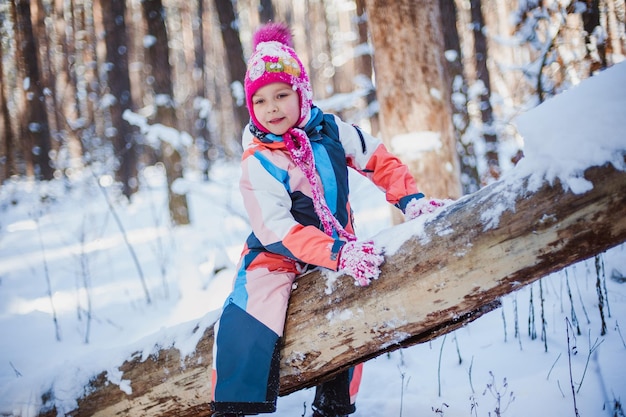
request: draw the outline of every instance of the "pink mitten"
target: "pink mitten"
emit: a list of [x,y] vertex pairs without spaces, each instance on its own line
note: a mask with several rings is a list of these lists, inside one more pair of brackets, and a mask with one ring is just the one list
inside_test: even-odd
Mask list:
[[356,280],[355,284],[361,286],[366,286],[370,284],[371,279],[377,279],[380,273],[379,266],[383,263],[384,258],[379,249],[375,247],[372,241],[359,242],[357,241],[352,241],[345,244],[341,250],[338,267],[340,271],[351,276]]
[[405,219],[410,220],[414,219],[424,214],[432,213],[439,208],[445,206],[453,200],[445,199],[447,200],[433,199],[421,198],[419,199],[412,199],[407,205],[405,209]]

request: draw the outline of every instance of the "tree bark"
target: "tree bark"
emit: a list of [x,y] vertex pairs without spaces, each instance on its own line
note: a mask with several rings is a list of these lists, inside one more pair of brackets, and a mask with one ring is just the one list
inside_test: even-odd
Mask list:
[[[0,47],[0,185],[12,175],[16,173],[14,164],[15,140],[11,126],[10,116],[8,108],[8,103],[5,89],[6,83],[4,76],[3,53],[3,48]],[[3,21],[0,17],[0,23]]]
[[[239,33],[234,6],[234,2],[230,0],[214,0],[219,20],[221,33],[226,53],[226,63],[228,68],[232,99],[233,99],[234,112],[236,116],[235,121],[237,125],[235,132],[241,132],[243,128],[248,122],[249,116],[243,93],[244,80],[246,71],[246,63],[244,59],[243,48],[240,40]],[[239,140],[239,136],[235,139]]]
[[493,110],[491,103],[491,86],[489,70],[487,65],[488,55],[487,39],[484,32],[485,27],[481,0],[470,0],[473,33],[474,37],[474,43],[475,61],[477,77],[483,84],[483,89],[479,99],[479,107],[482,119],[482,134],[484,138],[486,147],[485,158],[487,162],[487,171],[483,179],[483,183],[487,184],[498,179],[501,174],[499,159],[498,140],[493,123],[494,123]]
[[73,74],[77,75],[76,89],[79,124],[77,134],[84,152],[88,153],[93,151],[91,138],[98,136],[95,118],[96,101],[93,97],[97,96],[96,92],[99,90],[100,82],[96,69],[97,55],[96,50],[95,19],[94,15],[95,9],[91,0],[83,0],[74,2],[74,32],[76,36],[75,49],[76,70]]
[[[30,0],[31,17],[34,42],[37,49],[37,55],[40,80],[40,83],[44,92],[43,97],[44,108],[47,116],[51,155],[58,153],[60,147],[60,143],[59,127],[61,123],[61,113],[57,112],[58,102],[54,86],[55,84],[54,80],[57,75],[57,69],[54,63],[54,50],[59,43],[53,30],[49,28],[50,24],[46,24],[47,16],[47,11],[42,0]],[[56,167],[61,168],[56,158],[55,158]]]
[[[156,112],[155,118],[156,122],[178,130],[173,92],[172,71],[169,61],[169,55],[168,36],[165,21],[165,12],[161,0],[142,0],[142,6],[145,19],[147,23],[147,34],[153,37],[155,41],[146,48],[146,60],[150,65],[150,73],[154,80],[152,86],[154,91]],[[165,166],[167,179],[170,217],[175,225],[184,225],[190,223],[187,199],[185,195],[175,193],[172,187],[175,180],[183,177],[183,165],[180,153],[172,144],[163,140],[161,144],[161,157]]]
[[460,37],[457,25],[459,20],[457,6],[455,0],[439,0],[439,7],[441,12],[446,67],[446,79],[450,93],[449,98],[452,111],[454,135],[459,155],[460,168],[462,179],[463,194],[468,194],[477,191],[480,187],[480,180],[478,172],[476,156],[473,143],[463,137],[469,125],[469,116],[467,108],[468,96],[468,85],[465,75]]
[[[205,30],[205,18],[208,22],[208,14],[204,4],[205,0],[196,0],[196,16],[192,17],[195,24],[192,25],[193,29],[194,51],[194,71],[196,86],[196,95],[195,100],[204,100],[206,104],[210,103],[208,96],[208,86],[210,83],[208,76],[208,69],[205,63],[206,59],[205,34],[210,37],[210,31]],[[212,125],[212,108],[203,107],[198,105],[194,105],[194,135],[196,146],[201,154],[201,168],[205,179],[209,179],[209,174],[212,167],[217,158],[219,150],[219,146],[217,146]]]
[[391,8],[386,0],[366,0],[366,6],[374,51],[374,60],[377,94],[380,105],[381,130],[383,139],[391,150],[398,155],[410,169],[421,191],[430,197],[443,198],[457,198],[461,195],[460,172],[452,121],[452,112],[449,100],[450,93],[446,80],[442,20],[438,2],[423,0],[398,0]]
[[[315,385],[352,365],[399,348],[425,342],[462,326],[498,306],[500,297],[566,266],[593,256],[626,241],[626,172],[618,171],[611,166],[589,168],[584,176],[593,183],[593,189],[583,194],[564,192],[561,183],[545,184],[535,192],[526,187],[527,182],[501,180],[446,207],[434,217],[415,227],[411,222],[399,225],[375,237],[376,242],[397,242],[397,235],[412,235],[403,229],[424,230],[401,244],[397,250],[389,249],[380,279],[365,288],[354,286],[352,278],[344,276],[332,281],[317,270],[299,278],[290,300],[281,361],[281,395]],[[108,381],[104,372],[94,379],[70,416],[209,416],[211,357],[213,329],[196,327],[196,331],[204,331],[194,353],[183,359],[175,347],[163,349],[142,362],[140,352],[121,365],[122,379],[131,381],[132,394],[128,395]],[[497,219],[483,219],[475,214],[500,206],[509,207]]]
[[119,166],[116,172],[116,179],[123,184],[123,193],[128,197],[137,191],[137,174],[135,145],[131,126],[123,118],[123,112],[128,109],[133,110],[129,71],[128,52],[128,45],[125,20],[126,8],[125,0],[99,0],[103,27],[105,32],[106,54],[106,64],[108,68],[106,75],[106,83],[109,93],[116,99],[108,108],[110,115],[110,121],[105,128],[105,135],[113,144],[115,154],[119,161]]
[[54,94],[59,110],[57,110],[58,117],[57,132],[60,142],[65,144],[68,150],[68,160],[64,162],[62,169],[76,169],[81,167],[82,163],[81,159],[84,152],[81,141],[78,135],[79,129],[79,122],[76,82],[77,78],[75,71],[77,54],[75,33],[73,24],[67,24],[74,21],[74,5],[64,0],[54,0],[54,25],[60,51],[54,56],[56,72]]
[[259,0],[259,17],[261,23],[267,23],[271,21],[274,21],[275,17],[275,12],[272,0]]
[[[582,14],[583,28],[585,32],[585,41],[587,49],[587,59],[590,63],[590,76],[596,73],[594,72],[607,68],[607,61],[606,44],[605,39],[594,35],[596,28],[601,27],[600,8],[600,0],[587,0],[584,1],[586,8]],[[595,41],[591,39],[595,37]]]
[[[622,45],[623,37],[619,34],[624,32],[624,21],[618,17],[618,10],[619,6],[615,5],[618,0],[608,0],[605,2],[606,6],[606,29],[608,37],[606,43],[608,53],[613,56],[619,56],[623,55],[623,49]],[[626,3],[622,2],[621,8],[623,14],[626,7]],[[609,66],[614,64],[614,59],[612,59],[608,62]],[[621,22],[622,28],[619,27]]]
[[12,15],[15,16],[16,56],[17,67],[20,73],[23,87],[23,107],[20,111],[20,134],[22,143],[21,147],[27,168],[27,175],[40,179],[49,180],[53,178],[53,171],[49,154],[51,147],[50,132],[43,89],[37,55],[37,47],[35,41],[31,17],[30,0],[25,0],[11,0]]
[[[367,16],[367,12],[365,4],[365,0],[356,0],[356,22],[359,48],[364,48],[369,45]],[[370,130],[373,135],[378,136],[380,128],[378,112],[369,111],[373,104],[377,102],[376,90],[372,84],[370,92],[366,95],[366,101],[368,110],[370,125]],[[373,70],[373,61],[371,53],[363,52],[359,55],[357,69],[357,76],[362,76],[368,80],[372,80]]]

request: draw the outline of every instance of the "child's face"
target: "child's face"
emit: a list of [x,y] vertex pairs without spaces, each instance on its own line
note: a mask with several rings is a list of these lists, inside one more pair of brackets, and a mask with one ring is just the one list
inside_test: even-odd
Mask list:
[[255,117],[265,130],[277,135],[282,135],[289,129],[295,126],[300,117],[300,108],[299,97],[296,91],[293,90],[291,85],[281,82],[275,82],[264,86],[257,90],[252,98],[253,110]]

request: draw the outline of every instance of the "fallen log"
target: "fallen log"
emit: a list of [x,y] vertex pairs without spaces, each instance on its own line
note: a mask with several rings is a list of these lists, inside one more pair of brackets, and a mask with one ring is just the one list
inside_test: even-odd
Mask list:
[[[410,236],[398,249],[387,243],[387,252],[380,279],[365,288],[354,286],[351,277],[339,277],[316,271],[303,276],[298,280],[289,305],[281,364],[281,395],[312,386],[349,366],[402,347],[424,342],[462,326],[497,306],[499,298],[550,273],[595,255],[626,241],[626,173],[608,165],[586,169],[585,176],[594,186],[590,191],[577,194],[563,188],[558,180],[534,190],[528,187],[528,178],[511,181],[506,178],[452,204],[425,221],[417,220],[396,226],[378,236],[376,242],[397,242],[402,235]],[[122,379],[130,381],[131,392],[127,394],[117,385],[110,383],[105,371],[92,380],[71,416],[209,416],[211,350],[213,338],[213,328],[197,328],[204,333],[193,354],[182,359],[176,347],[162,349],[144,361],[140,351],[121,365]],[[54,408],[39,415],[56,415]]]

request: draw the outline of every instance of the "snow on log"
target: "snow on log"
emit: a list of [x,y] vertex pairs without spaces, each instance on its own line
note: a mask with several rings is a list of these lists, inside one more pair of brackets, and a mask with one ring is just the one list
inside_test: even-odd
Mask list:
[[[552,185],[547,184],[532,194],[526,188],[512,189],[516,184],[496,183],[446,208],[424,224],[424,228],[386,259],[380,279],[367,288],[354,287],[348,277],[340,278],[328,295],[319,284],[326,282],[322,273],[309,274],[299,281],[289,306],[281,372],[281,392],[286,393],[313,385],[320,380],[349,366],[397,348],[427,341],[461,326],[497,306],[499,298],[550,273],[600,253],[626,240],[626,173],[609,166],[587,169],[586,176],[594,185],[592,190],[583,194],[564,192],[559,181]],[[414,221],[393,228],[385,233],[393,241],[398,235],[415,232]],[[497,226],[485,222],[485,214],[499,207],[510,207],[499,215]],[[512,195],[516,196],[513,205],[508,200]]]
[[[497,182],[444,208],[424,221],[418,219],[389,229],[376,238],[377,242],[397,242],[399,236],[411,236],[398,248],[387,247],[388,253],[380,278],[368,287],[356,287],[350,277],[314,271],[301,277],[297,282],[289,306],[281,365],[281,395],[309,387],[349,366],[398,348],[424,342],[454,330],[497,306],[500,297],[568,265],[593,256],[626,241],[626,173],[607,165],[587,169],[584,177],[594,185],[585,193],[566,192],[560,182],[546,183],[535,191],[529,191],[527,179]],[[122,379],[131,382],[128,394],[108,380],[105,372],[92,380],[71,416],[209,416],[212,328],[197,328],[204,333],[192,355],[182,358],[176,347],[164,348],[142,361],[140,352],[121,365]],[[39,415],[57,415],[54,409]]]

